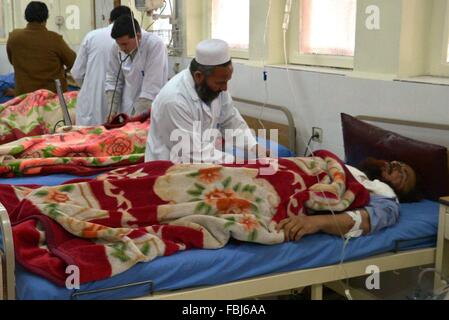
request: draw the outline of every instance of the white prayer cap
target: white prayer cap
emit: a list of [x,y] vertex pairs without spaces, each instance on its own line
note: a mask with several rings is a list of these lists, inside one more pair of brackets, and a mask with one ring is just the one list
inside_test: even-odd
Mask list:
[[211,40],[206,40],[199,43],[196,49],[196,61],[200,64],[206,66],[216,66],[224,64],[230,61],[231,59],[230,51],[228,43],[222,40],[216,39],[209,39]]

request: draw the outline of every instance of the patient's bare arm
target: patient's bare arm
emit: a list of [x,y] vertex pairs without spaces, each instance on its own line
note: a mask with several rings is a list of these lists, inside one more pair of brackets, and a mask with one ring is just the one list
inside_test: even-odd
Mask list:
[[[283,220],[277,227],[278,231],[283,230],[285,234],[285,241],[297,241],[303,238],[304,236],[314,234],[319,232],[323,232],[334,235],[341,236],[346,235],[354,227],[355,223],[352,217],[346,213],[341,213],[343,214],[331,215],[301,216],[297,216]],[[369,213],[365,210],[359,210],[362,218],[362,222],[360,227],[363,231],[364,235],[368,234],[371,230]]]

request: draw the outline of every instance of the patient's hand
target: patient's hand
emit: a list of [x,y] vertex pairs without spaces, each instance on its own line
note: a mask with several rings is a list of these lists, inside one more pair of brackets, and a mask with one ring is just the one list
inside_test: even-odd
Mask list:
[[317,233],[321,231],[322,222],[321,220],[321,216],[294,216],[286,219],[280,222],[277,227],[277,232],[283,230],[285,234],[285,241],[298,241],[305,236]]

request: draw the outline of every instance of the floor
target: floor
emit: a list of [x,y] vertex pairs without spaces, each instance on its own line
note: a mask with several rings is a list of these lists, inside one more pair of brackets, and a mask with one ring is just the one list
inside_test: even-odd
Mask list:
[[[367,278],[364,277],[353,279],[335,284],[337,290],[342,291],[350,287],[350,293],[354,300],[365,299],[363,295],[357,294],[361,291],[368,293],[367,297],[382,300],[419,300],[432,299],[434,295],[433,288],[434,275],[433,272],[425,273],[422,278],[421,285],[418,285],[420,275],[425,268],[413,268],[392,272],[382,273],[380,279],[380,290],[375,290],[367,291],[365,285]],[[310,300],[311,294],[310,286],[301,291],[292,291],[273,296],[269,296],[257,298],[257,300],[301,300],[306,301]],[[339,294],[335,291],[325,287],[323,291],[324,300],[347,300],[348,298]],[[448,291],[439,298],[443,299],[445,295],[449,293],[449,287]]]

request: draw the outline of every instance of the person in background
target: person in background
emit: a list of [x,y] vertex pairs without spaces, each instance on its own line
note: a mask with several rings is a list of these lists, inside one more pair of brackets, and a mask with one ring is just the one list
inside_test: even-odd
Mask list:
[[72,67],[76,58],[76,54],[67,44],[59,34],[47,30],[46,25],[49,15],[48,8],[44,2],[32,1],[27,6],[25,12],[25,18],[28,23],[26,28],[13,30],[9,35],[7,43],[7,53],[9,61],[14,67],[16,83],[14,95],[19,95],[32,92],[41,89],[46,89],[56,93],[55,79],[60,79],[63,91],[67,91],[68,87],[66,76],[66,71]]
[[106,122],[109,109],[108,110],[107,100],[105,94],[105,86],[106,74],[109,61],[110,53],[115,42],[111,35],[113,24],[121,15],[131,15],[131,11],[129,7],[125,6],[118,6],[113,9],[110,14],[110,26],[92,31],[87,34],[82,43],[76,60],[72,69],[71,73],[74,79],[81,87],[78,97],[76,109],[76,124],[80,126],[91,126],[100,125]]
[[276,227],[278,231],[283,230],[287,241],[298,241],[305,236],[320,232],[350,238],[374,233],[380,231],[397,223],[399,218],[399,202],[415,202],[421,200],[418,178],[414,169],[405,163],[397,161],[389,161],[367,158],[358,166],[360,170],[351,166],[346,166],[358,182],[370,191],[370,203],[365,208],[339,213],[334,216],[330,214],[321,214],[291,217],[284,220]]
[[139,23],[131,16],[123,15],[116,20],[112,29],[111,35],[116,41],[111,50],[105,88],[109,108],[108,115],[108,121],[114,118],[117,114],[121,113],[133,116],[137,115],[150,111],[153,101],[167,82],[168,80],[168,53],[165,45],[162,39],[150,33],[141,30]]
[[[258,144],[244,119],[234,105],[231,96],[227,90],[233,74],[233,66],[229,46],[225,41],[217,39],[211,39],[200,42],[197,47],[196,56],[192,61],[189,68],[175,76],[163,89],[154,103],[151,115],[151,124],[146,149],[146,161],[170,160],[175,162],[192,163],[231,163],[236,160],[233,155],[224,152],[218,147],[216,142],[204,137],[208,131],[215,130],[220,131],[222,138],[226,136],[225,131],[230,130],[247,139],[239,141],[243,144],[236,146],[241,149],[256,153]],[[184,135],[185,139],[180,142],[171,140],[172,133]],[[259,154],[268,155],[267,151],[259,146]],[[178,146],[181,150],[179,155]]]

